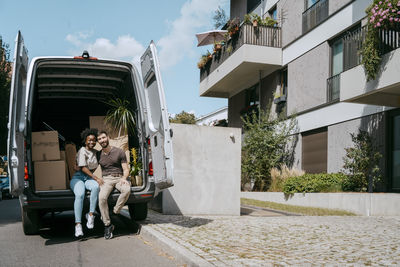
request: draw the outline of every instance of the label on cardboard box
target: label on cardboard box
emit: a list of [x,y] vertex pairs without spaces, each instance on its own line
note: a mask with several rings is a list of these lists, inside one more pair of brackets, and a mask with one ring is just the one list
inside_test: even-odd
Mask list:
[[34,177],[35,187],[37,191],[56,190],[66,190],[66,172],[65,168],[66,168],[64,159],[58,161],[42,161],[34,162]]
[[40,132],[32,132],[32,161],[39,161],[60,160],[60,154],[58,138],[58,131],[42,131]]

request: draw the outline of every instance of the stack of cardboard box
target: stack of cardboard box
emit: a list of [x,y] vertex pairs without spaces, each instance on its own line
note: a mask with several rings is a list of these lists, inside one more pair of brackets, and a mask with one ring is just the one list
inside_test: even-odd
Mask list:
[[60,151],[58,139],[58,131],[43,131],[41,132],[32,132],[32,159],[34,163],[34,167],[35,187],[37,191],[56,190],[60,190],[67,189],[68,184],[67,177],[68,178],[65,160],[64,151]]

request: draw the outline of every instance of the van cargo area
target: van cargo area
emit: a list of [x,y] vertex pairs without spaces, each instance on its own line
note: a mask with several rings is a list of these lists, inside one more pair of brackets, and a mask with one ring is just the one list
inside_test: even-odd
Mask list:
[[[147,162],[147,159],[142,159],[145,142],[142,130],[142,117],[140,113],[140,103],[134,87],[131,67],[128,63],[98,60],[64,59],[51,58],[38,61],[36,71],[32,76],[31,85],[33,89],[28,100],[28,117],[32,120],[27,123],[28,133],[46,131],[57,131],[60,150],[65,152],[65,145],[71,142],[75,144],[77,150],[83,145],[80,135],[81,131],[90,127],[89,116],[105,116],[110,106],[106,103],[111,99],[125,99],[129,101],[130,108],[135,114],[136,128],[134,134],[129,134],[129,147],[135,147],[138,152],[138,160]],[[28,170],[31,182],[35,185],[35,175],[39,168],[32,166],[32,160],[28,160]],[[28,134],[27,139],[27,158],[32,157],[31,149],[32,137]],[[68,188],[62,189],[53,189],[59,194],[74,195]],[[143,186],[136,186],[131,189],[140,192],[145,186],[148,179],[144,179]]]

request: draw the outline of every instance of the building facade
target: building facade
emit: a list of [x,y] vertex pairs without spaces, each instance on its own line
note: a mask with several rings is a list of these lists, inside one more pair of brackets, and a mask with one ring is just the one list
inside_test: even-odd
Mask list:
[[220,52],[216,53],[208,66],[200,71],[200,96],[228,98],[228,122],[231,127],[242,127],[241,116],[258,107],[270,110],[273,114],[296,115],[298,127],[293,166],[311,173],[327,172],[332,173],[342,170],[346,147],[352,146],[351,133],[357,134],[359,130],[366,130],[375,138],[375,145],[383,156],[380,165],[384,179],[377,191],[400,192],[400,108],[400,35],[398,31],[384,32],[380,41],[385,49],[377,78],[368,82],[361,63],[360,48],[365,37],[367,20],[365,11],[373,0],[231,0],[230,17],[243,20],[245,14],[256,13],[264,18],[268,16],[276,19],[278,23],[272,27],[250,25],[241,23],[238,34],[227,42]]

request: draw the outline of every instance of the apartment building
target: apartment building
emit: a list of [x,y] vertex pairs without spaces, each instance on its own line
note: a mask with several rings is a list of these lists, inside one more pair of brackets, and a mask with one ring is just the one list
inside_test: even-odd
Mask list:
[[287,115],[297,114],[298,131],[293,165],[310,173],[339,172],[342,168],[346,147],[352,146],[350,133],[357,133],[359,129],[366,130],[375,138],[376,145],[383,156],[380,164],[384,180],[377,190],[389,192],[400,192],[400,108],[400,65],[399,32],[385,33],[381,39],[386,48],[377,78],[367,82],[359,51],[364,37],[367,20],[365,10],[373,2],[370,0],[230,0],[230,17],[243,20],[245,14],[255,13],[263,17],[269,16],[277,20],[278,24],[273,27],[257,26],[242,23],[237,36],[229,40],[218,54],[214,54],[212,60],[207,67],[200,70],[200,96],[228,98],[228,121],[230,127],[242,127],[240,116],[258,108],[264,109],[271,103],[271,112],[275,114],[283,113]]

